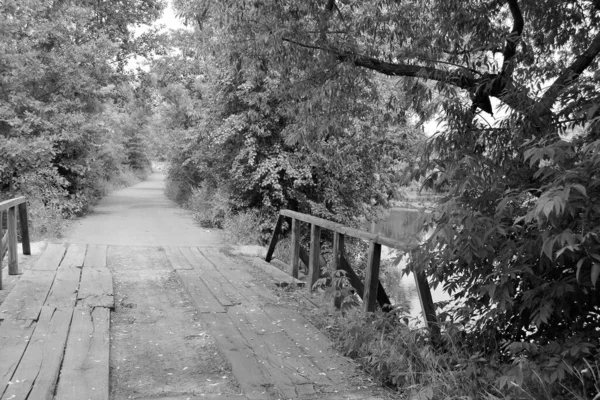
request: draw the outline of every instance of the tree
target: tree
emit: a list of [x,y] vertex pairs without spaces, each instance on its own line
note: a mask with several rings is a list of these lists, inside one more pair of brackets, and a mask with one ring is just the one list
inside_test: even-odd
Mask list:
[[[181,138],[171,164],[171,177],[178,181],[220,189],[226,193],[233,211],[252,209],[259,210],[269,219],[268,229],[272,228],[272,217],[280,208],[291,208],[336,220],[355,223],[375,206],[387,205],[400,163],[418,141],[419,132],[406,126],[403,112],[387,113],[384,101],[377,96],[378,84],[370,72],[349,74],[334,68],[324,71],[303,65],[283,69],[270,64],[267,58],[237,44],[246,40],[231,34],[214,21],[203,21],[203,28],[176,38],[179,51],[172,57],[156,61],[153,71],[162,85],[163,110],[175,129],[181,130]],[[394,101],[390,95],[385,101]]]
[[[36,187],[48,189],[42,193],[69,194],[70,198],[63,199],[63,211],[69,215],[80,211],[96,194],[98,181],[108,171],[102,169],[110,161],[119,159],[103,151],[101,146],[115,144],[113,150],[120,148],[120,139],[107,130],[100,117],[106,104],[118,101],[119,90],[111,90],[132,79],[123,69],[126,59],[133,55],[146,53],[155,47],[148,40],[152,33],[138,39],[134,38],[131,26],[148,22],[158,17],[162,7],[160,1],[142,0],[118,2],[85,2],[63,1],[46,2],[35,0],[16,1],[8,0],[0,4],[0,138],[0,152],[3,156],[0,162],[0,190],[25,192]],[[121,164],[107,166],[109,171],[119,171]]]
[[[337,77],[325,76],[319,86],[369,71],[396,77],[412,109],[424,119],[437,115],[443,129],[430,141],[424,162],[412,171],[415,178],[424,178],[426,186],[443,190],[448,196],[425,220],[436,232],[412,254],[412,269],[426,271],[435,284],[441,283],[461,303],[450,315],[452,321],[466,325],[473,344],[485,338],[487,349],[520,362],[533,362],[533,369],[550,382],[582,369],[586,360],[598,358],[598,277],[600,273],[600,179],[598,175],[600,136],[598,54],[600,50],[600,2],[593,0],[498,0],[484,1],[432,0],[419,2],[336,0],[311,1],[263,1],[247,2],[196,2],[187,17],[202,21],[219,20],[237,44],[236,50],[262,65],[289,74],[298,69],[340,72]],[[310,130],[309,138],[326,138],[327,130]],[[340,100],[340,96],[331,96],[325,107]]]

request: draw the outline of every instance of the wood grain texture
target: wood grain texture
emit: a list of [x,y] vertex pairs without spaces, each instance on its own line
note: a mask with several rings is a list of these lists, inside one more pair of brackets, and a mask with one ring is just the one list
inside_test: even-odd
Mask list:
[[51,271],[56,271],[65,253],[66,249],[63,244],[59,244],[49,243],[44,251],[38,260],[32,268],[32,270]]
[[5,320],[0,327],[0,397],[2,396],[16,369],[30,340],[36,325],[35,321],[11,320]]
[[84,266],[94,268],[101,268],[106,267],[106,263],[107,247],[106,245],[93,245],[91,244],[87,246],[87,250],[84,261]]
[[54,281],[44,305],[63,309],[66,308],[72,308],[76,305],[77,296],[81,274],[81,268],[68,265],[66,266],[61,265],[57,270]]
[[182,285],[192,300],[197,309],[201,313],[222,313],[226,311],[225,307],[223,306],[206,286],[196,271],[182,270],[177,270],[176,273]]
[[47,297],[53,282],[55,274],[54,271],[30,270],[23,274],[19,281],[12,290],[0,307],[0,319],[6,319],[37,320],[43,305]]
[[178,270],[192,270],[193,266],[189,262],[182,254],[179,248],[174,246],[169,246],[164,248],[165,253],[173,269]]
[[93,308],[82,307],[74,310],[72,322],[59,382],[55,398],[62,400],[109,400],[109,380],[110,310],[101,307]]
[[18,275],[22,273],[21,269],[18,262],[17,243],[17,224],[16,207],[8,208],[7,217],[8,248],[8,273],[11,275]]
[[77,267],[81,268],[84,264],[84,261],[86,253],[86,246],[79,244],[70,244],[66,251],[66,253],[60,264],[61,267]]
[[2,398],[18,400],[34,399],[38,400],[52,400],[62,361],[73,310],[61,310],[50,307],[44,307],[27,348],[11,380],[12,384],[8,385]]
[[85,306],[92,307],[106,307],[114,309],[114,294],[112,276],[108,268],[94,267],[83,266],[82,270],[81,279],[77,299],[77,307]]

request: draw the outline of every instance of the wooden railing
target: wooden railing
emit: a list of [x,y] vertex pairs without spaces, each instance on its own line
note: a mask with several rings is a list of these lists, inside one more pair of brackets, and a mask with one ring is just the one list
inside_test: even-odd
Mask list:
[[[377,302],[384,309],[389,306],[390,302],[379,280],[381,249],[382,245],[406,252],[411,246],[405,242],[386,237],[373,233],[345,226],[328,220],[289,210],[282,210],[279,215],[265,259],[270,262],[281,232],[282,226],[285,219],[291,220],[291,268],[293,277],[298,278],[299,261],[301,253],[300,244],[300,221],[311,225],[310,242],[310,250],[308,258],[308,268],[307,285],[311,291],[314,284],[320,277],[320,260],[321,256],[320,245],[322,228],[333,231],[333,270],[343,269],[350,282],[363,301],[364,310],[368,312],[375,311]],[[364,285],[345,258],[344,253],[344,236],[348,236],[365,240],[369,242],[368,262]],[[434,332],[438,330],[437,319],[430,289],[426,277],[422,272],[415,274],[416,284],[425,322]]]
[[[31,255],[26,201],[26,197],[17,197],[0,203],[0,266],[6,253],[8,253],[8,274],[15,275],[22,273],[18,263],[17,248],[17,212],[19,216],[21,230],[22,250],[24,255]],[[7,215],[7,225],[6,233],[3,235],[3,228],[1,222],[4,220],[3,215],[5,211]],[[0,269],[0,289],[2,289],[2,274]]]

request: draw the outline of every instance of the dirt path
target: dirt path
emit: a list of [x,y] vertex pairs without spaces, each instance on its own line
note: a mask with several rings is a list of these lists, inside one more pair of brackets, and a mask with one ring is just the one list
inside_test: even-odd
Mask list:
[[163,175],[153,174],[148,181],[109,195],[98,205],[93,214],[78,221],[66,234],[65,242],[107,245],[107,265],[113,275],[115,306],[111,319],[110,336],[110,399],[161,399],[165,400],[228,399],[379,399],[366,387],[357,387],[357,367],[349,360],[335,354],[329,341],[288,304],[283,304],[270,289],[275,287],[269,276],[245,260],[230,258],[221,252],[222,241],[219,233],[197,227],[189,214],[179,209],[163,195]]

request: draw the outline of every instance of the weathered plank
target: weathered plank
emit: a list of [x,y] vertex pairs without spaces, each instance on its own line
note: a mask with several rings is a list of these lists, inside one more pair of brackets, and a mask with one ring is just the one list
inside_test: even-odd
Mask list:
[[[283,356],[283,348],[293,346],[293,343],[285,344],[271,342],[276,338],[274,335],[268,334],[266,330],[262,328],[260,337],[246,319],[246,310],[242,307],[235,307],[229,310],[230,319],[237,328],[246,342],[251,344],[256,356],[264,365],[270,376],[271,382],[283,398],[290,399],[297,398],[296,385],[309,385],[312,383],[300,374],[303,370],[299,371],[287,364],[287,360]],[[261,312],[256,307],[253,312]],[[270,329],[269,325],[264,327]]]
[[50,307],[44,307],[30,341],[16,370],[4,394],[4,398],[17,400],[34,399],[52,399],[62,361],[73,310],[61,310]]
[[109,396],[109,349],[110,311],[104,307],[90,308],[75,308],[63,364],[55,398],[62,400],[107,400]]
[[[267,263],[267,262],[259,258],[255,258],[251,261],[253,266],[260,269],[271,277],[275,281],[279,283],[284,282],[288,284],[295,284],[300,286],[304,286],[305,282],[295,278],[287,273],[276,267],[273,263],[277,260],[272,258],[271,263]],[[284,264],[287,270],[289,270],[288,266]]]
[[25,320],[37,320],[40,314],[41,309],[47,297],[53,282],[55,273],[52,271],[32,270],[24,273],[20,279],[0,307],[0,319],[7,319],[11,318]]
[[0,212],[23,203],[26,202],[26,198],[22,196],[16,198],[7,200],[2,202],[0,202]]
[[112,275],[107,268],[96,267],[92,268],[87,266],[82,267],[81,279],[79,289],[77,296],[77,306],[102,307],[114,308],[114,293],[113,288]]
[[198,251],[198,249],[192,248],[181,248],[183,254],[194,267],[206,286],[223,306],[231,306],[236,304],[240,304],[242,300],[239,294],[238,288],[233,286],[226,278],[215,269],[213,264]]
[[67,266],[61,265],[58,269],[52,286],[49,293],[48,297],[45,302],[45,305],[63,309],[74,307],[76,303],[79,284],[81,273],[81,268],[68,265]]
[[213,312],[220,313],[226,312],[225,308],[217,299],[206,286],[204,282],[200,278],[196,271],[182,270],[177,270],[176,272],[180,281],[200,313],[209,313]]
[[5,390],[7,385],[11,380],[16,369],[30,340],[36,324],[34,321],[13,320],[11,319],[3,321],[0,327],[0,397]]
[[[249,325],[255,331],[259,338],[265,344],[260,347],[268,352],[263,356],[273,361],[273,364],[278,365],[281,371],[287,374],[295,386],[300,385],[314,384],[323,385],[333,385],[332,381],[328,379],[306,354],[304,350],[296,344],[296,341],[289,336],[284,328],[284,324],[288,330],[294,331],[298,323],[295,318],[291,318],[283,320],[273,319],[265,313],[264,309],[254,306],[247,306],[244,315]],[[229,312],[234,321],[239,320],[231,315],[235,310],[231,309]]]
[[218,347],[231,364],[232,371],[238,382],[244,394],[247,398],[261,400],[267,398],[272,398],[269,394],[272,384],[272,380],[266,369],[257,358],[250,345],[241,334],[227,314],[223,313],[207,313],[201,316],[206,321]]
[[65,247],[63,244],[59,244],[49,243],[44,251],[38,260],[32,268],[32,270],[55,271],[58,267],[65,253]]
[[298,279],[299,265],[300,239],[300,221],[292,217],[291,240],[291,263],[290,261],[291,269],[291,273],[294,278]]
[[106,261],[107,245],[88,245],[87,250],[84,261],[84,266],[86,267],[99,268],[106,267]]
[[327,378],[336,384],[348,384],[347,377],[342,370],[353,369],[355,366],[351,360],[336,353],[333,349],[333,344],[327,337],[296,311],[281,307],[275,306],[264,306],[265,313],[283,329],[287,334],[306,354],[321,371],[326,374]]
[[207,261],[218,273],[224,277],[240,298],[251,304],[255,302],[264,300],[273,301],[277,301],[278,297],[269,290],[265,290],[264,282],[257,282],[248,272],[244,271],[244,267],[234,260],[222,253],[217,248],[203,248],[202,253]]
[[86,253],[86,246],[78,244],[70,244],[63,259],[60,264],[61,267],[81,267],[84,265],[84,261]]
[[163,248],[166,255],[172,267],[176,270],[192,270],[193,266],[189,262],[182,254],[178,247],[168,246]]

